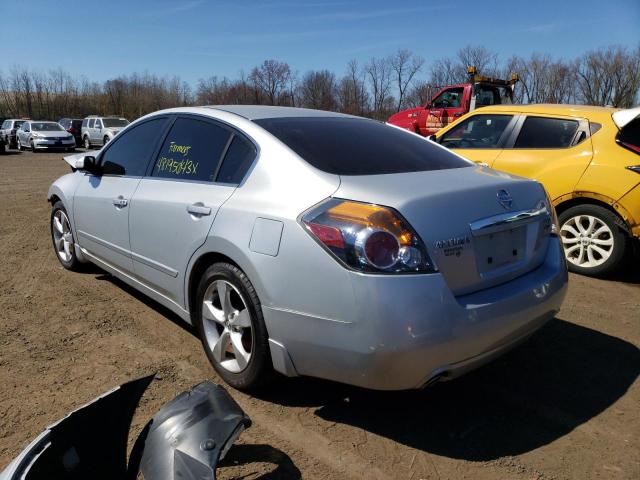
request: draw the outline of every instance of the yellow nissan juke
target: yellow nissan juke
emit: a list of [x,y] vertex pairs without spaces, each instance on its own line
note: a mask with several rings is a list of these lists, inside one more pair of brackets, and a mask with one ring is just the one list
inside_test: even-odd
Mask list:
[[481,108],[468,114],[441,130],[431,139],[469,159],[502,171],[538,180],[545,186],[555,206],[559,219],[562,240],[569,269],[578,273],[597,276],[612,273],[630,255],[635,241],[640,237],[640,107],[626,110],[601,107],[569,105],[541,105],[500,105]]

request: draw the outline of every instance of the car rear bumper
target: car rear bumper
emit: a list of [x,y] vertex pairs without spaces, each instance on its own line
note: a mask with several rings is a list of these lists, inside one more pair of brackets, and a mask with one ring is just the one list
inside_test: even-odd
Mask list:
[[566,293],[567,275],[562,249],[557,238],[550,242],[544,263],[531,272],[504,284],[467,295],[454,297],[441,274],[388,276],[352,274],[352,283],[358,315],[357,321],[343,322],[280,309],[264,308],[265,319],[271,337],[285,348],[298,374],[320,377],[373,389],[394,390],[420,388],[436,379],[456,377],[491,360],[528,337],[557,314]]

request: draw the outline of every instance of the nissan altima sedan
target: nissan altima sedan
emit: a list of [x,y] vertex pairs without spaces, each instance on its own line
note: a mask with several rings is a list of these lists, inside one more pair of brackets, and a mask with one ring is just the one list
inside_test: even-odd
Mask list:
[[371,120],[333,113],[281,107],[221,106],[171,109],[150,114],[131,124],[94,156],[65,156],[74,171],[54,182],[49,191],[52,242],[59,261],[66,269],[78,269],[84,261],[96,264],[173,311],[197,328],[209,361],[224,380],[236,388],[250,389],[266,382],[275,370],[287,376],[308,375],[376,389],[390,390],[420,388],[435,381],[453,378],[486,362],[528,337],[558,312],[566,291],[567,275],[554,212],[540,183],[478,166],[417,135]]

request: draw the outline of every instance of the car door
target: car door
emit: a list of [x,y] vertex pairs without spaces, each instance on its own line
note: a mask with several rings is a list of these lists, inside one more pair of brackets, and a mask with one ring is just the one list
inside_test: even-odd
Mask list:
[[184,278],[186,267],[192,255],[205,241],[219,208],[232,194],[238,182],[229,177],[218,177],[223,155],[237,155],[238,150],[244,148],[245,156],[255,157],[255,147],[243,136],[224,125],[203,117],[191,116],[178,116],[166,137],[155,162],[149,169],[148,175],[141,182],[134,196],[131,207],[130,227],[131,246],[136,275],[154,289],[179,305],[184,306]]
[[78,243],[93,257],[125,273],[131,274],[133,270],[130,248],[129,233],[129,212],[131,199],[158,145],[167,124],[168,116],[151,118],[131,128],[99,154],[97,161],[101,174],[97,175],[86,173],[77,187],[74,198],[74,220]]
[[102,144],[102,134],[101,136],[102,128],[102,120],[100,119],[96,119],[94,124],[94,128],[92,130],[92,142],[98,144]]
[[554,117],[548,116],[527,115],[520,118],[509,142],[494,161],[493,168],[510,173],[538,180],[544,184],[552,199],[573,192],[575,186],[592,159],[593,154],[587,119]]
[[433,134],[454,121],[463,114],[464,109],[462,104],[464,92],[464,87],[453,87],[442,90],[433,100],[430,106],[419,114],[426,115],[426,119],[420,119],[419,123],[422,135],[427,136]]
[[25,122],[18,131],[19,139],[22,146],[30,147],[29,146],[30,124],[29,122]]
[[467,116],[467,118],[437,138],[438,143],[477,163],[491,167],[502,150],[503,146],[509,137],[517,121],[517,116],[513,114],[484,114],[478,113]]

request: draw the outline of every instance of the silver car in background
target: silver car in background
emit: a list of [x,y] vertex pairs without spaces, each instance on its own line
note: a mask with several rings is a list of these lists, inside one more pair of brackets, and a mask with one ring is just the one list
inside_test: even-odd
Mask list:
[[22,123],[16,134],[17,140],[17,148],[21,151],[28,148],[35,152],[39,150],[54,149],[63,149],[70,151],[75,150],[75,140],[72,134],[69,134],[59,123],[50,121],[34,121],[30,120]]
[[84,148],[89,149],[94,146],[101,146],[105,145],[110,141],[123,129],[130,123],[127,119],[120,117],[112,117],[108,116],[102,117],[93,115],[83,119],[81,127],[81,137]]
[[415,134],[371,120],[333,113],[282,107],[220,106],[170,109],[147,115],[129,126],[94,157],[79,155],[65,157],[75,171],[56,180],[50,188],[52,246],[64,268],[79,269],[81,262],[93,262],[170,309],[197,328],[207,356],[220,376],[235,388],[250,389],[267,381],[274,370],[288,376],[309,375],[376,389],[417,389],[437,380],[450,379],[484,363],[528,337],[558,312],[566,291],[567,275],[553,210],[541,184],[476,165]]

